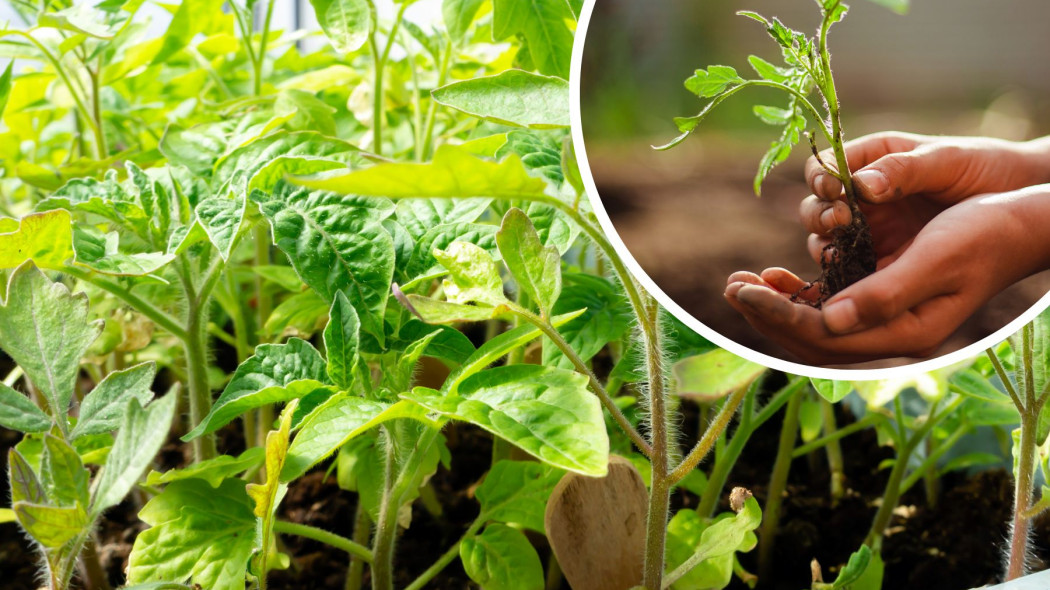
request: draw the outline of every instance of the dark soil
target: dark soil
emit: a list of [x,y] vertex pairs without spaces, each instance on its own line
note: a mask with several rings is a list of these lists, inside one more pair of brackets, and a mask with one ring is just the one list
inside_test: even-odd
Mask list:
[[[884,544],[886,568],[885,588],[917,588],[965,590],[998,580],[1012,497],[1012,476],[1001,470],[974,475],[952,474],[942,478],[943,490],[936,508],[929,507],[918,485],[903,498]],[[827,579],[831,579],[868,531],[889,472],[876,467],[893,452],[878,445],[873,431],[868,430],[843,439],[848,495],[834,508],[830,505],[828,476],[822,451],[810,461],[801,458],[793,463],[774,554],[776,579],[767,581],[766,589],[795,590],[809,586],[809,560],[816,558],[822,565]],[[460,537],[479,510],[472,493],[491,462],[491,437],[469,425],[455,424],[445,431],[452,454],[452,470],[441,467],[431,481],[445,512],[436,518],[416,503],[411,526],[398,540],[396,587],[407,585]],[[293,484],[282,504],[280,518],[315,526],[349,537],[356,509],[354,495],[338,489],[334,478],[318,468]],[[271,573],[271,589],[313,589],[342,588],[349,559],[344,553],[310,540],[282,534],[283,549],[293,557],[290,569]],[[123,583],[128,554],[136,536],[146,527],[135,515],[144,498],[133,496],[107,514],[98,531],[100,558],[113,586]],[[782,417],[776,415],[753,436],[725,487],[746,486],[764,503]],[[36,590],[36,557],[16,525],[0,525],[0,562],[4,590]],[[427,588],[448,589],[475,588],[456,559]],[[1042,518],[1034,525],[1033,546],[1045,552],[1050,546],[1050,520]],[[158,467],[169,468],[185,462],[180,446],[172,442],[158,457]],[[696,438],[696,407],[685,405],[683,444],[687,446]],[[0,462],[6,474],[6,451],[20,439],[18,434],[0,429]],[[697,497],[680,491],[672,499],[673,510],[697,506]],[[741,555],[741,562],[748,571],[757,571],[757,551]],[[237,446],[236,428],[223,431],[222,445]],[[550,553],[543,538],[532,537],[545,563]],[[848,424],[853,418],[839,407],[840,424]],[[0,494],[9,497],[4,476]],[[746,588],[735,579],[732,588]]]
[[[876,271],[877,258],[870,228],[862,211],[856,207],[852,207],[852,222],[848,225],[839,227],[834,231],[832,242],[825,247],[821,263],[821,277],[816,281],[820,287],[820,296],[813,304],[819,308],[826,300]],[[795,301],[797,297],[793,296],[791,300]]]

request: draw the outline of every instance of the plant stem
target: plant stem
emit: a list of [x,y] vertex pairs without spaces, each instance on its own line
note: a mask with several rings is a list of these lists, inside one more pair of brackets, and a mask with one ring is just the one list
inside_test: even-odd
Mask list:
[[94,590],[110,590],[108,577],[100,562],[94,535],[89,535],[89,539],[84,545],[81,555],[81,565],[83,573],[85,587]]
[[344,551],[356,558],[365,562],[371,562],[373,558],[372,550],[352,540],[319,528],[285,521],[275,520],[273,524],[274,532],[294,535],[314,540]]
[[[261,94],[262,86],[262,70],[265,60],[266,52],[275,0],[267,0],[267,7],[262,30],[259,49],[253,62],[253,94],[257,96]],[[247,41],[249,46],[251,43],[250,37]]]
[[972,430],[969,426],[965,426],[956,430],[934,450],[929,454],[926,458],[902,483],[900,492],[902,495],[917,483],[920,478],[925,478],[931,474],[936,478],[936,462],[964,436]]
[[649,377],[648,408],[650,427],[652,478],[647,519],[643,584],[651,590],[661,589],[663,575],[667,524],[671,484],[668,475],[668,424],[666,411],[662,365],[662,353],[658,323],[659,306],[651,299],[646,307],[648,312],[643,323],[650,329],[642,331],[645,335],[645,360]]
[[1013,518],[1011,529],[1006,581],[1010,581],[1025,575],[1027,566],[1030,521],[1025,514],[1030,507],[1034,488],[1034,478],[1036,447],[1035,440],[1038,421],[1027,415],[1022,415],[1019,457],[1015,486]]
[[373,95],[373,152],[379,156],[383,156],[383,121],[384,77],[386,64],[391,50],[398,33],[408,2],[401,4],[394,22],[391,28],[384,50],[380,54],[378,41],[376,37],[378,30],[378,16],[373,3],[370,1],[373,20],[375,27],[369,36],[369,43],[372,54],[375,73]]
[[[369,542],[371,521],[367,510],[363,505],[359,497],[353,527],[352,539],[354,543],[364,546]],[[348,569],[344,590],[361,590],[364,565],[367,561],[363,558],[359,558],[352,555]]]
[[154,306],[117,283],[74,267],[65,267],[63,273],[93,285],[112,294],[126,303],[158,325],[184,342],[188,337],[186,330],[170,315]]
[[803,395],[799,394],[792,396],[787,405],[781,430],[776,458],[770,480],[766,502],[762,514],[762,522],[759,537],[759,579],[765,580],[770,578],[772,563],[772,553],[779,524],[779,517],[792,459],[792,453],[799,429],[799,414]]
[[852,176],[845,153],[840,113],[840,107],[830,63],[830,54],[827,48],[827,38],[830,27],[833,23],[829,18],[825,17],[822,22],[818,36],[821,67],[825,84],[821,89],[827,104],[828,114],[832,127],[831,137],[829,141],[835,154],[840,179],[843,185],[848,204],[854,217],[857,218],[860,212],[852,180]]
[[727,429],[730,421],[749,390],[750,385],[739,388],[731,393],[715,418],[713,422],[707,425],[703,435],[694,448],[672,472],[669,476],[672,485],[676,484],[689,474],[706,456],[715,443]]
[[[836,506],[844,495],[844,460],[841,446],[838,438],[827,442],[826,453],[829,468],[830,492],[832,507]],[[822,415],[824,435],[834,434],[838,429],[835,416],[833,404],[821,396],[820,400]]]
[[463,541],[475,535],[487,519],[483,513],[474,521],[460,539],[442,554],[437,561],[415,579],[412,583],[405,587],[405,590],[422,590],[426,585],[430,581],[438,574],[459,555],[459,549]]
[[[431,99],[428,108],[425,125],[425,131],[423,137],[423,144],[422,161],[428,159],[433,152],[433,134],[438,104],[435,100]],[[453,51],[453,45],[450,40],[446,45],[439,68],[438,88],[444,86],[447,81],[449,65]]]
[[872,413],[867,415],[860,420],[836,430],[833,432],[796,448],[793,452],[792,457],[798,458],[827,445],[828,445],[856,432],[866,429],[884,418],[881,415]]
[[108,150],[103,127],[101,111],[100,80],[99,72],[101,68],[101,59],[100,57],[99,70],[93,70],[87,68],[91,84],[92,100],[92,115],[94,122],[93,131],[96,143],[97,159],[101,160],[105,159],[108,154]]
[[[193,426],[201,424],[211,410],[212,396],[207,373],[208,364],[206,356],[207,344],[205,327],[207,322],[207,312],[191,302],[188,311],[187,338],[184,342],[184,350],[187,366],[187,376],[191,422]],[[192,443],[196,463],[215,457],[217,453],[215,435],[211,433],[194,439]]]
[[399,503],[395,488],[396,470],[394,439],[393,434],[389,428],[384,428],[385,436],[385,481],[373,546],[372,577],[373,590],[393,590],[393,554],[396,538]]

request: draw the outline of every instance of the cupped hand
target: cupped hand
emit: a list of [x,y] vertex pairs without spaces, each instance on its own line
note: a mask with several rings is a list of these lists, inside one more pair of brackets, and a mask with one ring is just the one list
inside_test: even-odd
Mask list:
[[[1050,238],[1040,229],[1050,217],[1050,184],[1005,193],[972,197],[938,212],[893,251],[882,255],[879,270],[828,300],[821,310],[790,299],[808,284],[786,269],[767,269],[759,275],[740,271],[729,277],[725,297],[759,331],[809,364],[843,364],[897,356],[924,357],[934,353],[956,328],[979,307],[1006,286],[1050,265]],[[801,297],[817,297],[816,288],[802,291]]]

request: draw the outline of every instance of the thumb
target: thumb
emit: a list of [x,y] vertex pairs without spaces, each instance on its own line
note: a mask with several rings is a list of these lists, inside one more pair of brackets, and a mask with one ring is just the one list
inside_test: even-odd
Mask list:
[[853,174],[853,180],[862,199],[873,203],[883,203],[900,199],[910,195],[926,193],[942,193],[951,187],[959,174],[946,151],[933,145],[918,147],[912,151],[894,153],[883,156]]
[[835,334],[847,334],[885,324],[930,299],[949,292],[950,288],[940,281],[934,280],[937,261],[934,256],[914,255],[914,249],[909,249],[906,253],[889,265],[845,289],[827,301],[822,308],[822,316],[826,329]]

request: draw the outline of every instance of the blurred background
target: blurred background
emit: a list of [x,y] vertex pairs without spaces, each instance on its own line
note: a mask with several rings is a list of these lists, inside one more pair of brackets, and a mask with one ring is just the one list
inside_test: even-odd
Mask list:
[[[648,275],[674,300],[704,324],[750,349],[788,360],[797,360],[759,335],[722,298],[726,279],[733,271],[783,266],[810,280],[819,276],[819,266],[809,257],[797,215],[798,202],[808,194],[802,169],[810,148],[804,142],[765,180],[761,199],[750,188],[760,158],[780,130],[761,123],[750,110],[757,103],[784,107],[786,99],[776,90],[748,89],[723,103],[685,143],[668,152],[654,152],[650,146],[664,144],[678,134],[672,117],[695,115],[704,103],[681,85],[696,69],[718,64],[733,66],[745,77],[755,77],[746,59],[751,53],[781,65],[780,49],[757,22],[735,15],[736,10],[752,10],[811,34],[820,22],[819,10],[812,0],[598,0],[586,37],[581,82],[582,123],[587,152],[599,195],[620,236]],[[1021,141],[1050,133],[1050,35],[1050,4],[1042,0],[914,0],[907,15],[899,15],[866,0],[854,0],[844,21],[831,28],[829,43],[847,140],[884,129],[947,135],[983,135]],[[1050,273],[1041,273],[1001,293],[960,328],[938,354],[964,347],[1010,322],[1050,289]],[[868,366],[890,366],[910,361],[897,358]]]

